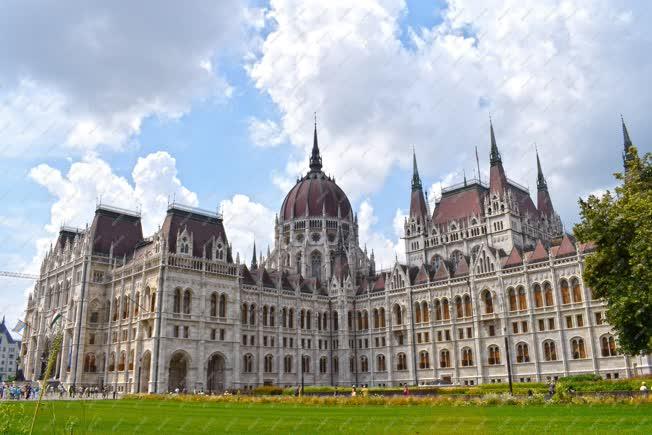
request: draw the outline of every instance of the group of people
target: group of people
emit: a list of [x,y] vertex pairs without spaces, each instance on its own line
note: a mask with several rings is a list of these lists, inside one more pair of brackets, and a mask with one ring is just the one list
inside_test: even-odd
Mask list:
[[[106,399],[110,397],[116,398],[115,394],[109,386],[100,387],[98,386],[76,386],[70,385],[67,389],[61,384],[52,384],[45,387],[44,398],[50,399],[54,398],[63,399],[67,398],[70,399],[80,398],[97,399],[99,398]],[[2,383],[0,386],[0,400],[21,400],[38,399],[41,387],[37,384],[26,383],[22,385],[15,383]]]
[[21,386],[15,383],[11,383],[11,384],[3,382],[0,386],[0,400],[15,400],[37,398],[40,389],[39,385],[33,386],[30,384],[26,384],[21,387]]

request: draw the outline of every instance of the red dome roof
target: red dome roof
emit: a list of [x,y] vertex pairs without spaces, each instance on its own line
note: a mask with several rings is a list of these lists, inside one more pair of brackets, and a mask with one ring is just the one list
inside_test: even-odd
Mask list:
[[283,202],[280,213],[280,217],[285,220],[307,216],[312,217],[321,217],[324,210],[327,217],[338,218],[338,205],[342,218],[351,217],[351,205],[346,195],[340,187],[331,179],[322,172],[311,171],[296,184],[290,191]]

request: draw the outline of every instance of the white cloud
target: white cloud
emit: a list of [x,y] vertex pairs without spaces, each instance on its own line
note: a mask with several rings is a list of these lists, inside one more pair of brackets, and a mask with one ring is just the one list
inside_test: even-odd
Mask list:
[[217,2],[204,1],[181,4],[169,1],[157,2],[150,1],[107,5],[101,2],[74,1],[63,8],[57,1],[33,2],[4,2],[0,7],[3,24],[0,28],[0,99],[4,103],[0,113],[0,155],[15,157],[27,151],[34,153],[48,151],[63,144],[69,147],[87,149],[105,145],[115,148],[122,147],[129,137],[139,132],[144,119],[150,116],[177,118],[188,111],[195,100],[228,98],[233,90],[216,67],[225,56],[246,51],[247,19],[255,16],[246,12],[242,4],[234,0]]
[[483,172],[486,168],[489,148],[488,112],[492,111],[498,143],[509,176],[524,184],[535,185],[535,163],[533,142],[538,144],[554,202],[567,220],[575,218],[577,192],[592,190],[596,185],[605,185],[618,165],[621,139],[617,112],[623,109],[631,125],[638,125],[633,137],[649,137],[652,132],[643,115],[652,102],[652,95],[642,91],[652,70],[652,59],[640,54],[650,52],[652,43],[645,32],[651,9],[647,3],[629,4],[625,7],[609,1],[507,1],[499,7],[487,7],[485,1],[451,0],[443,11],[442,22],[431,28],[401,28],[408,7],[402,0],[370,0],[358,2],[333,1],[322,7],[307,7],[297,0],[272,0],[267,16],[271,28],[248,70],[257,87],[268,94],[281,112],[282,128],[299,151],[299,157],[291,157],[286,173],[289,179],[297,175],[291,171],[306,158],[311,144],[312,112],[318,111],[320,139],[325,170],[333,172],[353,199],[382,188],[386,175],[397,164],[405,168],[410,164],[410,146],[415,145],[423,178],[427,179],[441,173],[461,172],[475,167],[474,145],[479,147]]
[[254,117],[249,119],[248,127],[250,139],[255,146],[262,147],[275,147],[283,143],[285,139],[285,134],[279,125],[275,122],[271,120],[260,120]]
[[374,230],[374,226],[377,224],[378,220],[374,213],[374,209],[369,200],[364,200],[360,205],[358,213],[358,219],[359,241],[362,246],[366,245],[369,255],[374,251],[376,266],[378,270],[392,266],[397,255],[400,261],[405,261],[405,249],[404,242],[400,238],[403,234],[403,220],[405,215],[397,208],[393,223],[394,233],[394,239],[388,238],[381,232]]
[[253,202],[247,195],[237,194],[230,199],[223,200],[220,204],[224,217],[224,223],[228,238],[233,245],[234,261],[236,253],[240,252],[240,261],[249,265],[252,256],[253,244],[255,239],[258,254],[266,255],[267,245],[273,250],[274,244],[274,226],[275,212],[259,203]]

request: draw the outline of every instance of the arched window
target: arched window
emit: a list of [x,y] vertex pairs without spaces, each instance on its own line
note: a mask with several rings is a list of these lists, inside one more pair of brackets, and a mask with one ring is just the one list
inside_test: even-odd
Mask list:
[[316,251],[312,253],[311,258],[311,273],[312,277],[318,279],[316,280],[321,280],[321,266],[322,262],[321,255],[319,252]]
[[385,311],[383,307],[382,306],[379,310],[379,315],[380,327],[383,328],[386,326],[385,321]]
[[287,327],[287,309],[288,308],[284,307],[282,309],[281,319],[282,323],[281,326],[285,328]]
[[249,323],[252,327],[253,326],[255,325],[256,315],[256,308],[254,304],[251,304],[249,308]]
[[365,373],[369,371],[368,363],[368,359],[367,356],[363,355],[360,358],[360,362],[361,372]]
[[337,357],[333,357],[332,362],[332,372],[335,374],[339,373],[339,360]]
[[394,314],[395,318],[395,322],[397,325],[401,325],[402,323],[402,311],[400,305],[396,304],[393,307]]
[[441,304],[439,299],[436,299],[434,302],[435,320],[438,321],[442,320]]
[[284,358],[284,373],[292,373],[292,356],[290,355],[286,355]]
[[248,311],[248,305],[247,303],[243,303],[242,305],[241,314],[241,322],[244,326],[245,325],[248,323],[247,321],[249,309]]
[[295,312],[293,308],[290,308],[288,314],[288,327],[292,329],[293,327],[294,329],[294,324]]
[[272,373],[273,369],[273,355],[269,354],[265,356],[264,361],[264,372],[267,373]]
[[176,288],[174,292],[173,307],[173,312],[176,313],[181,313],[181,298],[182,298],[181,294],[181,290],[180,288]]
[[150,302],[151,298],[151,290],[148,286],[147,288],[146,286],[143,298],[143,302],[142,305],[144,306],[144,310],[147,311],[148,310],[148,306]]
[[548,341],[544,341],[543,345],[544,355],[544,360],[547,361],[556,361],[557,359],[555,342],[550,340],[546,340]]
[[379,316],[378,309],[373,309],[372,313],[373,319],[373,327],[374,329],[378,329],[379,327]]
[[110,355],[109,362],[109,366],[108,371],[115,371],[115,360],[116,356],[114,351]]
[[443,320],[449,320],[450,318],[450,311],[448,299],[444,298],[442,300],[442,310]]
[[126,352],[124,351],[123,350],[120,354],[118,365],[118,371],[123,371],[125,370],[126,360]]
[[210,316],[215,317],[217,316],[217,293],[212,293],[210,299]]
[[582,301],[582,294],[580,284],[578,279],[576,278],[572,278],[571,282],[572,288],[573,302],[577,303]]
[[473,357],[471,348],[467,347],[462,348],[461,357],[461,362],[463,367],[466,367],[473,366]]
[[600,338],[601,350],[601,355],[604,357],[614,356],[618,355],[615,339],[612,335],[607,334]]
[[310,330],[311,328],[312,330],[312,314],[310,310],[308,310],[306,314],[306,329]]
[[122,297],[123,305],[123,307],[122,318],[125,319],[128,317],[129,309],[129,299],[127,295],[126,295]]
[[465,295],[464,298],[464,311],[465,317],[471,317],[472,315],[472,309],[471,298],[469,295]]
[[339,316],[337,311],[333,311],[332,314],[332,320],[333,330],[336,331],[339,329]]
[[429,321],[429,310],[428,303],[425,301],[424,300],[421,304],[421,309],[422,315],[421,313],[422,320],[424,323],[428,323]]
[[517,299],[515,290],[513,288],[509,288],[508,290],[509,302],[509,310],[512,311],[517,311],[518,307],[517,306]]
[[134,303],[134,311],[133,315],[138,317],[141,302],[140,297],[140,292],[136,292],[135,294]]
[[407,361],[405,353],[401,353],[397,354],[397,370],[407,370]]
[[310,373],[311,363],[310,357],[307,355],[303,355],[302,358],[302,367],[303,373]]
[[376,371],[381,372],[385,372],[386,370],[386,365],[385,356],[381,354],[378,354],[376,358]]
[[221,294],[219,300],[219,317],[226,317],[226,296],[225,294]]
[[524,288],[525,287],[519,286],[517,290],[518,292],[518,298],[519,310],[527,310],[527,301],[526,292]]
[[443,368],[447,368],[451,367],[450,356],[450,352],[446,349],[444,349],[440,351],[440,359],[439,357],[440,363],[440,367]]
[[454,300],[456,312],[456,318],[462,318],[464,317],[463,308],[462,298],[460,296],[456,296]]
[[546,306],[550,306],[554,305],[552,288],[551,287],[550,283],[546,282],[545,284],[544,282],[544,297]]
[[322,356],[319,361],[319,365],[320,373],[323,374],[327,373],[327,357],[323,356]]
[[253,355],[251,354],[245,354],[243,357],[243,372],[246,373],[252,373],[253,371]]
[[492,345],[488,347],[488,364],[491,365],[499,365],[500,363],[500,351],[497,345]]
[[353,355],[352,354],[349,358],[349,368],[351,373],[354,373],[356,369],[356,361]]
[[485,313],[487,314],[491,314],[494,312],[493,303],[493,299],[490,291],[486,289],[483,293],[483,299],[485,306]]
[[274,327],[275,325],[275,308],[274,306],[270,306],[269,311],[269,326]]
[[262,314],[262,318],[263,326],[268,326],[268,306],[266,305],[263,306]]
[[560,282],[562,304],[568,304],[571,302],[569,285],[567,280],[563,279]]
[[156,292],[152,292],[151,301],[150,311],[153,312],[155,311],[156,307]]
[[362,329],[364,330],[368,330],[369,328],[369,319],[368,312],[365,310],[363,310],[362,315]]
[[134,349],[131,349],[129,354],[128,365],[128,370],[133,371],[134,367]]
[[535,305],[536,308],[540,308],[543,307],[543,296],[541,287],[538,283],[534,285],[534,289],[533,289]]
[[525,363],[530,362],[529,352],[528,345],[525,343],[519,343],[516,347],[516,362],[519,363]]
[[419,368],[422,369],[426,369],[430,368],[430,366],[429,353],[425,350],[423,350],[419,352]]
[[415,302],[414,307],[415,323],[421,323],[421,315],[420,304],[417,302]]
[[303,308],[300,312],[300,329],[305,329],[305,311]]
[[578,337],[571,340],[571,351],[573,359],[582,359],[586,358],[585,344],[583,339]]
[[94,354],[93,353],[89,353],[85,355],[84,364],[84,372],[93,373],[97,372],[96,371],[96,359]]
[[188,289],[184,291],[183,308],[184,314],[190,314],[191,310],[191,306],[192,298],[191,291]]

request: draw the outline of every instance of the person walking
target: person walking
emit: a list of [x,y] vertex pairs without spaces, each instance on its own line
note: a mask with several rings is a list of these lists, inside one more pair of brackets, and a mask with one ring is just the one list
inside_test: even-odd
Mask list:
[[641,385],[639,389],[639,390],[644,398],[647,398],[649,393],[649,391],[645,381],[642,381]]

